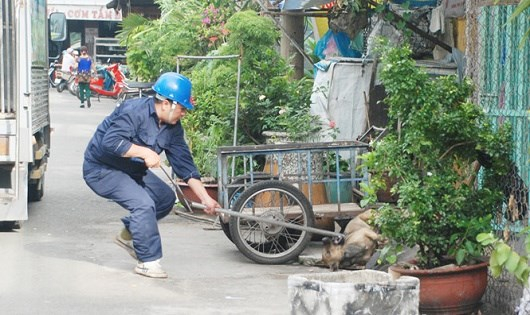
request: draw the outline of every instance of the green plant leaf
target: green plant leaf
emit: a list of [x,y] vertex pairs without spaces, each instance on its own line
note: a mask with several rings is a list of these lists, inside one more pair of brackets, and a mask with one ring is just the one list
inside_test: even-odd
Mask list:
[[395,255],[388,255],[386,259],[388,263],[393,264],[395,264],[397,260],[397,256]]
[[502,266],[498,263],[498,255],[496,251],[493,251],[490,256],[490,262],[489,260],[490,267],[498,267]]
[[360,201],[360,205],[362,209],[363,208],[367,205],[369,204],[369,200],[367,199],[363,199]]
[[521,258],[516,252],[512,251],[509,256],[508,260],[506,261],[505,268],[511,273],[515,273],[515,271],[521,259]]
[[512,251],[510,247],[504,243],[500,243],[495,249],[497,265],[502,266],[509,258]]
[[518,5],[515,10],[510,17],[509,16],[508,22],[511,22],[516,18],[525,10],[530,7],[530,0],[522,0]]
[[497,240],[492,233],[479,233],[476,238],[476,240],[480,243],[485,246],[489,245],[493,243]]
[[472,253],[476,252],[475,251],[475,245],[470,241],[466,241],[465,243],[465,247],[467,251],[467,252]]
[[493,238],[489,238],[485,239],[483,241],[479,241],[481,245],[486,246],[493,244],[497,241],[497,240]]
[[523,280],[523,285],[528,286],[528,281],[530,274],[530,268],[526,268],[528,269],[525,269],[521,276],[522,282]]
[[493,277],[499,277],[501,275],[502,271],[502,267],[500,266],[491,266],[490,264],[490,270]]
[[519,261],[519,262],[515,271],[514,270],[514,274],[518,279],[522,280],[522,277],[525,271],[529,269],[528,263],[526,259],[522,258]]
[[466,251],[463,249],[459,249],[461,250],[458,250],[455,257],[457,265],[461,265],[464,260],[466,255]]

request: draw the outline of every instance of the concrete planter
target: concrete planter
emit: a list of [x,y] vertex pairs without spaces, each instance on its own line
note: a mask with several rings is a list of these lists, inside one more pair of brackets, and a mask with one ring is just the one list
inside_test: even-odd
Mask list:
[[288,291],[290,303],[290,314],[294,315],[343,314],[382,314],[409,315],[419,314],[419,278],[405,276],[393,281],[388,273],[371,270],[362,270],[358,271],[343,271],[330,273],[294,275],[288,277]]

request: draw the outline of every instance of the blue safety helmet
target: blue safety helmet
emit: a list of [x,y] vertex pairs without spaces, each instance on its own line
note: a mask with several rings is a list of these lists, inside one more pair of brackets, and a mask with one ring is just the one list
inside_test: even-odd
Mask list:
[[194,107],[191,100],[191,95],[192,85],[190,80],[186,77],[178,73],[172,72],[168,72],[161,75],[158,79],[153,86],[153,90],[159,95],[165,98],[180,104],[188,110],[192,110]]

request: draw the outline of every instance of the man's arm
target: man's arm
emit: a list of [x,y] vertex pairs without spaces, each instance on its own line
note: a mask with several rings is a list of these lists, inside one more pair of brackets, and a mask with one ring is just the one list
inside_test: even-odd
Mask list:
[[202,182],[198,179],[194,178],[190,178],[187,183],[192,190],[199,198],[201,202],[207,208],[203,210],[208,214],[213,215],[216,213],[215,209],[221,207],[214,199],[210,197],[205,188]]
[[130,148],[123,155],[123,157],[131,157],[129,158],[135,157],[140,158],[144,160],[145,164],[148,168],[153,168],[160,167],[160,158],[159,154],[149,148],[141,146],[134,144],[132,144]]

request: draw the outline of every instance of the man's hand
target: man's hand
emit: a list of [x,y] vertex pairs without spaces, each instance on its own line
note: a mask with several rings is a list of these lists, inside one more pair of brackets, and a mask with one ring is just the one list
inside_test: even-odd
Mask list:
[[160,167],[160,155],[155,152],[149,149],[147,149],[146,148],[145,153],[143,158],[145,162],[145,165],[149,168],[156,168]]
[[204,212],[210,215],[216,215],[216,209],[221,208],[218,202],[211,197],[210,197],[200,179],[190,178],[187,183],[192,190],[201,200],[201,204],[205,206]]
[[124,157],[137,158],[142,159],[145,164],[148,168],[156,168],[160,167],[160,158],[159,154],[149,148],[141,146],[134,144],[132,144],[130,148],[123,156]]
[[216,213],[216,209],[221,208],[221,206],[212,198],[208,196],[202,204],[207,207],[204,210],[204,212],[210,215],[215,215]]

